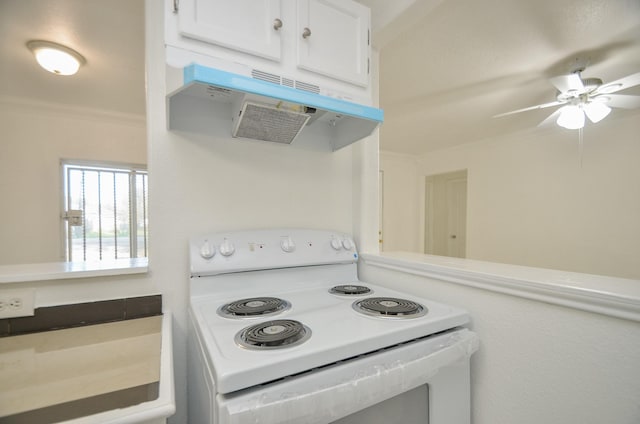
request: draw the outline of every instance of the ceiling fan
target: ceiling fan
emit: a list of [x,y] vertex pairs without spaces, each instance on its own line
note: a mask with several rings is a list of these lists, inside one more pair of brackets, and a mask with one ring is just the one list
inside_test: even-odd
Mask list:
[[582,78],[581,73],[585,68],[581,68],[567,75],[558,76],[550,79],[551,84],[557,89],[556,101],[537,105],[496,115],[494,117],[500,117],[528,111],[563,105],[544,120],[537,126],[543,126],[555,120],[558,125],[568,129],[579,129],[584,127],[585,121],[585,115],[591,122],[596,123],[602,120],[611,112],[611,108],[618,108],[631,109],[640,108],[640,96],[617,94],[615,93],[640,84],[640,72],[622,78],[605,84],[598,78]]

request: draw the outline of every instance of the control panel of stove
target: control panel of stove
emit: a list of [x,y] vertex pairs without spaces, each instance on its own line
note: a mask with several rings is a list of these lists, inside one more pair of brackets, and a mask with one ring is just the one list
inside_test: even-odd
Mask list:
[[190,241],[191,276],[213,275],[261,269],[269,269],[328,264],[353,263],[358,259],[355,243],[349,234],[338,232],[322,230],[292,229],[260,230],[217,233],[194,237]]

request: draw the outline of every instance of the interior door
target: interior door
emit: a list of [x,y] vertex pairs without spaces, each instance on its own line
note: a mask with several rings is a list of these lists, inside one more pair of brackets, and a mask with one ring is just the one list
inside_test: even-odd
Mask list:
[[281,18],[281,5],[280,0],[180,0],[179,7],[179,28],[181,35],[191,38],[277,61],[281,61],[281,47],[280,30],[276,20]]
[[464,258],[466,255],[466,209],[467,187],[467,181],[465,177],[460,179],[448,180],[446,189],[448,206],[447,211],[447,227],[448,229],[447,256]]
[[425,238],[424,253],[438,255],[466,258],[467,174],[467,170],[434,175],[425,178]]
[[336,0],[297,0],[297,62],[298,67],[357,85],[367,87],[369,79],[369,30],[370,12],[368,8],[354,1]]

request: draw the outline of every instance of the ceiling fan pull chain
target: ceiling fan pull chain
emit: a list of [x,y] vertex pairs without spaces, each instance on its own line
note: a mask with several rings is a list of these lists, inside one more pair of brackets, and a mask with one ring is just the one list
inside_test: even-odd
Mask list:
[[580,167],[582,170],[583,166],[583,154],[584,150],[583,133],[583,128],[579,128],[578,130],[579,146],[579,155]]

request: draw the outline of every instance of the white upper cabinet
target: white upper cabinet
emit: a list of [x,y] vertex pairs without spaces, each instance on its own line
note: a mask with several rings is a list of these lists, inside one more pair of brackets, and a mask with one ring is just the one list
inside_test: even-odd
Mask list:
[[351,0],[164,0],[167,8],[165,40],[168,48],[167,62],[174,67],[182,67],[194,62],[225,71],[249,76],[262,75],[269,81],[321,94],[327,96],[364,104],[371,104],[370,63],[371,48],[369,39],[370,13],[369,8]]
[[277,61],[281,60],[282,51],[281,44],[281,0],[180,0],[179,5],[178,26],[182,36],[198,40]]
[[369,79],[369,55],[370,47],[369,32],[370,12],[368,8],[358,3],[342,0],[297,0],[297,21],[298,25],[297,44],[297,63],[298,67],[361,86],[367,86]]

